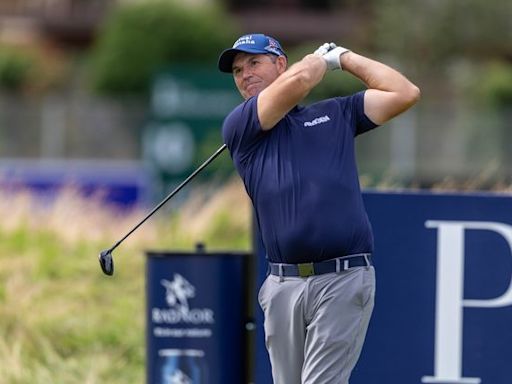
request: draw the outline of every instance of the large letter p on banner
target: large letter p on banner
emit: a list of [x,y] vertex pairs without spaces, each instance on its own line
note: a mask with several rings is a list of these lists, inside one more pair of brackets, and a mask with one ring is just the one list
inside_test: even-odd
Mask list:
[[429,221],[424,224],[428,228],[437,228],[438,232],[437,249],[436,319],[436,325],[434,371],[434,376],[426,376],[422,377],[422,383],[428,383],[479,384],[482,379],[462,377],[462,345],[463,307],[486,308],[494,308],[512,305],[512,279],[507,291],[497,298],[482,300],[465,300],[463,296],[464,278],[464,233],[465,229],[494,231],[507,240],[512,255],[512,226],[506,224],[494,222],[466,221]]

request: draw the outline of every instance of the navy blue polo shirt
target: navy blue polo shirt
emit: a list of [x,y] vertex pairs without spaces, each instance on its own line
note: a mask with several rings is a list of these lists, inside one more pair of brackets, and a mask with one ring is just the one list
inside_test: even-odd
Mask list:
[[257,97],[252,97],[234,109],[226,118],[223,125],[223,137],[238,172],[252,201],[268,259],[273,262],[290,263],[299,263],[325,260],[346,255],[373,251],[373,236],[361,195],[355,157],[354,137],[377,126],[364,115],[364,91],[353,95],[324,100],[306,107],[298,106],[288,113],[275,127],[267,131],[262,131],[257,114]]

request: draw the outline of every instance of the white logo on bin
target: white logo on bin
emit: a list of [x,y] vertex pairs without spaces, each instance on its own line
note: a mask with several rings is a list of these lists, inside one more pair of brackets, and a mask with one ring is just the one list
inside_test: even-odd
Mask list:
[[188,311],[189,309],[188,299],[195,297],[195,287],[182,276],[179,274],[174,274],[174,281],[169,281],[165,279],[161,279],[161,284],[165,287],[166,291],[166,301],[169,306],[178,309],[182,308]]
[[182,371],[178,370],[168,377],[166,383],[173,384],[193,384],[192,380],[184,373]]
[[152,308],[152,319],[154,323],[175,324],[181,323],[196,324],[214,324],[214,311],[209,308],[190,308],[189,299],[194,299],[196,292],[195,287],[186,279],[182,275],[175,273],[172,281],[162,279],[161,284],[165,289],[165,300],[170,308]]

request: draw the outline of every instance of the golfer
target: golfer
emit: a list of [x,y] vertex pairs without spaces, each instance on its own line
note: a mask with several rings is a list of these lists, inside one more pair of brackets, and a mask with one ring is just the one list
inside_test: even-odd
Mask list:
[[[221,52],[217,66],[223,72],[232,73],[237,88],[245,100],[228,115],[223,124],[223,137],[238,172],[252,201],[269,263],[269,274],[260,289],[258,299],[265,315],[264,330],[275,384],[346,384],[360,354],[374,304],[375,278],[372,260],[373,236],[361,195],[355,159],[354,138],[383,124],[411,107],[419,98],[419,89],[399,72],[383,64],[331,43],[326,43],[288,68],[287,56],[277,40],[261,33],[241,36],[231,48]],[[344,70],[362,81],[368,89],[351,95],[328,99],[306,106],[299,104],[322,79],[328,70]]]

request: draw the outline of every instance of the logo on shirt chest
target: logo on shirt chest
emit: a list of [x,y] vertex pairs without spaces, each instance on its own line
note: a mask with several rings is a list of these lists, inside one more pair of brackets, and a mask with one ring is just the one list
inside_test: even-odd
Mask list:
[[325,115],[324,116],[318,117],[312,120],[313,121],[308,121],[304,122],[304,126],[306,127],[310,127],[330,121],[330,120],[329,116]]

